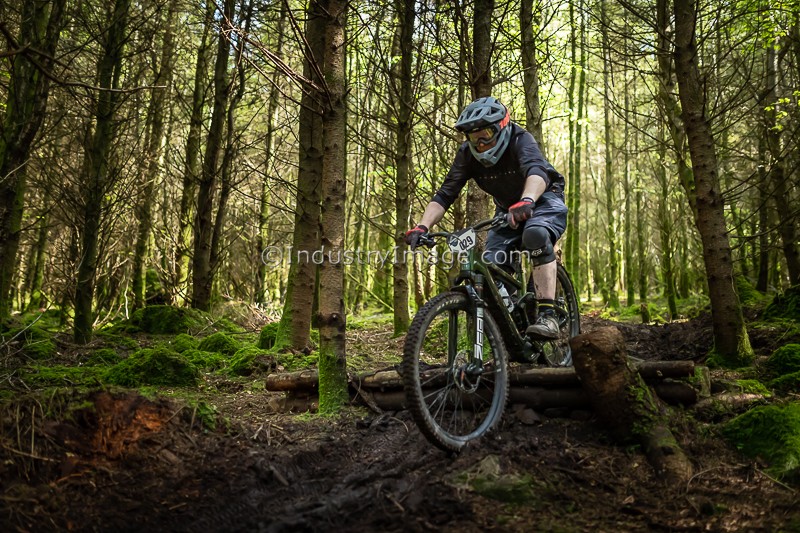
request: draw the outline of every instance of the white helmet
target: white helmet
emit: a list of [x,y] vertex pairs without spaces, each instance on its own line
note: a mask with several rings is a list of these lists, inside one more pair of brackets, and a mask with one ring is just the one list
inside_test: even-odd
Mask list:
[[[510,121],[510,116],[508,110],[500,101],[493,97],[483,97],[475,100],[466,106],[460,115],[454,127],[466,135],[469,147],[474,157],[486,167],[494,166],[500,158],[510,143],[511,129],[506,127]],[[477,151],[478,146],[494,143],[492,147],[484,151]]]

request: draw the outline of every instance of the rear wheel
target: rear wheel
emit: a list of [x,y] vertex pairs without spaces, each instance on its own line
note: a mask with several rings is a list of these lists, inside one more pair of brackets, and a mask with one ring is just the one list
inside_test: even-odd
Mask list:
[[402,372],[406,396],[412,416],[423,434],[434,444],[447,451],[459,451],[470,441],[482,436],[496,425],[504,410],[508,392],[507,377],[507,353],[496,322],[487,311],[483,320],[482,357],[476,357],[474,351],[476,332],[474,307],[468,295],[457,292],[447,292],[434,297],[422,307],[414,318],[407,334],[404,348]]
[[580,333],[580,316],[577,299],[574,288],[568,273],[562,265],[557,263],[557,278],[555,300],[555,308],[561,334],[557,340],[547,342],[542,345],[542,353],[548,364],[552,366],[572,366],[572,355],[569,340]]

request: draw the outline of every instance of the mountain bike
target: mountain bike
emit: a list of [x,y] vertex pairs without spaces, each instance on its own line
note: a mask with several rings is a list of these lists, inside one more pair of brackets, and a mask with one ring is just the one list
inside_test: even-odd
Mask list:
[[[421,431],[432,443],[447,451],[459,451],[469,442],[482,436],[495,426],[503,414],[508,394],[508,359],[522,363],[536,363],[552,366],[571,366],[572,362],[569,340],[580,332],[580,320],[576,295],[568,273],[558,261],[555,309],[561,333],[558,339],[545,341],[529,338],[524,332],[538,317],[535,287],[530,276],[525,285],[521,265],[515,260],[515,274],[511,274],[496,265],[485,262],[476,250],[477,232],[502,227],[507,224],[504,214],[453,233],[445,232],[427,233],[419,243],[431,247],[445,239],[459,263],[459,272],[451,288],[426,302],[414,317],[406,337],[401,368],[407,403],[414,419]],[[512,295],[513,307],[503,298],[498,281]]]

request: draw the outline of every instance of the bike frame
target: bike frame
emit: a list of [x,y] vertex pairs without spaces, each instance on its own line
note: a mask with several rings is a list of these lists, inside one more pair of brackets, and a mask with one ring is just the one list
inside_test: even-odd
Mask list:
[[[528,359],[541,348],[521,335],[512,316],[506,307],[499,292],[497,285],[498,278],[508,288],[514,287],[520,295],[523,291],[523,282],[518,268],[518,276],[511,275],[496,265],[486,262],[476,254],[476,248],[472,247],[460,255],[460,270],[450,290],[467,293],[475,307],[474,317],[476,328],[476,333],[473,353],[477,360],[482,360],[483,346],[483,322],[484,312],[487,308],[496,321],[509,353],[519,354]],[[472,229],[478,231],[488,226],[497,227],[505,221],[505,217],[497,217],[477,223]],[[455,234],[441,232],[429,234],[430,237],[450,237]]]

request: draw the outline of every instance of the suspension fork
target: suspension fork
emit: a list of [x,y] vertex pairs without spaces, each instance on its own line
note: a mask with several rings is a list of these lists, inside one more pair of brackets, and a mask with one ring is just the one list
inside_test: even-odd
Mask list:
[[485,303],[482,298],[484,276],[480,274],[475,274],[473,280],[473,284],[467,285],[467,293],[475,305],[474,319],[475,321],[475,336],[473,348],[473,361],[483,363],[483,343],[484,337],[483,333],[485,306]]

